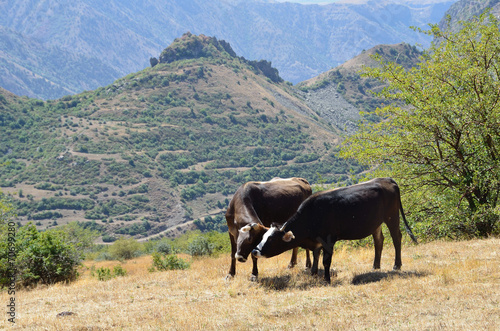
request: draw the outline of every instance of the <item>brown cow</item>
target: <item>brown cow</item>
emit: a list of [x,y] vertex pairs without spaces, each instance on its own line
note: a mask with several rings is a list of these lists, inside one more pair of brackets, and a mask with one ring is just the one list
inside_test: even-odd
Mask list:
[[[232,199],[226,213],[226,217],[231,244],[231,265],[227,278],[234,277],[236,270],[236,260],[244,263],[251,252],[261,240],[268,227],[273,223],[281,225],[293,215],[299,206],[313,192],[307,180],[300,178],[291,178],[287,179],[275,178],[267,182],[248,182],[239,187]],[[253,266],[251,279],[256,281],[258,274],[257,259],[252,256]],[[293,252],[289,267],[293,267],[297,262],[297,247]],[[308,250],[306,254],[307,260],[305,265],[309,268],[311,264]]]
[[351,240],[360,239],[372,235],[374,240],[375,256],[373,267],[379,269],[383,244],[382,223],[386,224],[389,229],[395,249],[395,260],[394,269],[400,269],[402,264],[401,259],[401,243],[402,235],[399,227],[400,221],[399,214],[401,210],[406,230],[415,243],[417,242],[406,221],[401,203],[399,187],[392,178],[377,178],[372,180],[352,186],[316,193],[303,202],[296,213],[281,228],[271,227],[251,255],[257,257],[272,257],[292,248],[301,247],[313,250],[313,265],[311,269],[311,274],[316,274],[318,270],[318,260],[321,249],[323,249],[323,262],[325,273],[325,280],[330,283],[330,268],[334,245],[337,240]]

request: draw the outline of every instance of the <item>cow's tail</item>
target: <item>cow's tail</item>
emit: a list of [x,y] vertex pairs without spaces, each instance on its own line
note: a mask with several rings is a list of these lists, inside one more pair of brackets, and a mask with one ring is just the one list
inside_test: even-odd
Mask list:
[[416,245],[418,242],[411,229],[406,219],[403,209],[401,201],[401,198],[399,198],[400,206],[400,211],[404,222],[405,228],[406,231]]

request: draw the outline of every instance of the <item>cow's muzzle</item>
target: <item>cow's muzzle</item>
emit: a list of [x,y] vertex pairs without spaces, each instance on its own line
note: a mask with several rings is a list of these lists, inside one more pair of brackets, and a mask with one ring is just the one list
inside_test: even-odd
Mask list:
[[236,253],[235,256],[236,259],[240,262],[246,262],[247,260],[247,258],[243,257],[243,256]]

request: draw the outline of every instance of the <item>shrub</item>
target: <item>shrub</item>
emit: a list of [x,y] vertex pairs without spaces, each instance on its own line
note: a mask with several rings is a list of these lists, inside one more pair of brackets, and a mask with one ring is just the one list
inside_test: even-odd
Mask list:
[[154,252],[152,255],[153,259],[152,267],[148,271],[152,272],[156,270],[160,271],[173,270],[182,270],[187,269],[191,266],[189,263],[181,258],[179,258],[175,255],[166,255]]
[[82,228],[76,224],[70,224],[60,228],[39,232],[32,223],[18,228],[14,223],[14,214],[12,206],[0,193],[0,286],[11,286],[14,278],[18,284],[24,286],[32,286],[38,284],[52,284],[58,282],[74,280],[78,275],[77,269],[87,249],[92,246],[95,235],[93,231]]
[[127,273],[125,269],[120,265],[115,265],[113,269],[113,273],[115,277],[118,276],[126,276]]
[[188,252],[193,256],[197,256],[212,255],[214,249],[214,245],[205,237],[203,236],[199,236],[193,240],[188,246]]
[[32,223],[20,228],[16,237],[16,270],[18,282],[24,286],[31,286],[38,283],[47,284],[52,284],[57,282],[74,280],[78,275],[77,268],[80,264],[82,254],[78,252],[74,245],[66,241],[65,234],[58,230],[51,230],[39,233]]
[[170,244],[169,244],[164,241],[160,241],[156,246],[156,248],[155,248],[157,252],[165,254],[169,254],[172,253],[172,248]]
[[91,271],[91,275],[96,277],[99,281],[104,281],[108,280],[112,278],[111,270],[109,268],[105,267],[101,267],[97,269],[95,269],[95,273]]
[[94,258],[96,262],[97,261],[109,261],[114,260],[114,258],[109,252],[105,251],[103,252],[97,253],[96,257]]
[[111,272],[111,269],[106,267],[101,267],[95,270],[95,266],[92,266],[91,271],[91,276],[95,277],[100,281],[106,281],[119,276],[125,276],[127,273],[125,269],[120,265],[117,265],[113,267],[113,272]]
[[109,251],[112,256],[119,260],[124,260],[131,259],[139,255],[141,249],[141,245],[135,239],[131,238],[125,239],[126,238],[121,238],[117,240],[110,246]]
[[102,236],[102,238],[103,242],[107,243],[116,241],[117,240],[116,237],[108,235],[109,234],[106,234]]
[[94,242],[99,236],[99,231],[92,229],[100,227],[97,224],[89,222],[85,225],[79,222],[71,222],[67,224],[59,227],[58,229],[66,242],[73,245],[77,250],[82,257],[86,254],[92,251],[95,246]]

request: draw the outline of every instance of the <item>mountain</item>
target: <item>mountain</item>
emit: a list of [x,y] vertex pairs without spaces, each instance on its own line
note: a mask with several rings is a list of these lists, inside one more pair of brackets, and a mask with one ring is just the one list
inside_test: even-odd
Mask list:
[[488,7],[491,11],[491,13],[498,17],[500,16],[500,0],[486,0],[482,1],[466,0],[460,0],[455,3],[446,11],[444,16],[439,23],[439,27],[442,29],[448,28],[448,21],[447,17],[449,16],[450,20],[449,24],[449,28],[453,31],[458,31],[460,27],[458,23],[460,21],[465,21],[469,19],[474,16],[478,16],[484,12]]
[[109,83],[110,78],[119,78],[119,72],[97,59],[79,55],[65,50],[57,46],[47,46],[32,38],[24,36],[18,33],[0,26],[0,86],[6,87],[12,92],[19,95],[24,95],[35,98],[48,99],[76,93],[85,90],[94,89]]
[[[360,54],[340,65],[317,76],[299,83],[297,87],[309,95],[307,100],[313,100],[307,104],[317,110],[322,109],[328,112],[336,104],[326,97],[338,92],[345,101],[349,103],[352,108],[347,107],[343,119],[347,121],[347,129],[356,130],[356,123],[348,119],[358,119],[357,111],[372,112],[384,102],[370,93],[380,91],[385,85],[379,81],[361,76],[363,66],[373,67],[379,64],[373,59],[373,55],[378,54],[382,56],[384,60],[396,62],[402,65],[407,69],[416,66],[422,53],[418,48],[407,43],[399,43],[391,45],[378,45],[367,50],[363,50]],[[500,16],[500,0],[475,1],[471,0],[460,0],[451,6],[440,21],[439,25],[442,30],[450,29],[457,32],[460,27],[458,21],[464,21],[481,14],[488,8],[495,16]],[[369,116],[374,121],[378,120],[374,114]],[[339,114],[338,109],[332,112]]]
[[[147,68],[149,58],[160,53],[163,47],[187,31],[197,34],[211,35],[229,42],[237,53],[249,59],[270,61],[284,79],[296,83],[311,78],[344,62],[366,49],[381,44],[407,43],[429,45],[430,39],[411,30],[409,26],[425,27],[427,23],[437,23],[454,0],[414,1],[343,1],[322,5],[267,1],[218,0],[214,1],[188,0],[155,1],[149,0],[102,1],[88,0],[76,1],[42,0],[0,1],[0,27],[0,40],[9,40],[13,46],[0,48],[0,59],[6,79],[0,82],[1,86],[20,95],[28,95],[43,99],[51,99],[109,84],[120,77]],[[30,76],[34,77],[33,87],[29,81]],[[21,54],[29,55],[28,59]]]
[[[350,118],[359,119],[358,111],[372,112],[384,102],[371,93],[380,91],[386,84],[374,79],[361,76],[363,67],[375,67],[379,63],[372,57],[378,53],[385,61],[395,62],[408,69],[416,66],[422,53],[417,47],[404,43],[391,45],[379,45],[361,53],[343,64],[322,74],[298,84],[297,87],[309,94],[318,103],[323,103],[322,108],[328,108],[335,107],[334,103],[330,102],[322,96],[336,94],[340,94],[342,98],[351,105]],[[354,130],[356,129],[356,123],[351,123],[350,127]],[[372,114],[373,120],[377,120],[374,116]]]
[[132,235],[143,238],[161,234],[173,236],[187,229],[225,229],[223,215],[231,196],[242,183],[251,180],[269,180],[274,177],[302,176],[314,183],[348,181],[347,173],[356,174],[364,169],[336,157],[336,149],[343,131],[317,114],[302,98],[300,91],[276,76],[277,71],[267,61],[250,61],[236,55],[228,43],[213,37],[186,33],[158,55],[158,64],[126,76],[104,87],[55,100],[43,101],[14,95],[0,89],[0,165],[0,182],[3,192],[12,196],[22,223],[33,220],[40,229],[76,221],[104,232],[104,240],[108,241],[121,235]]

